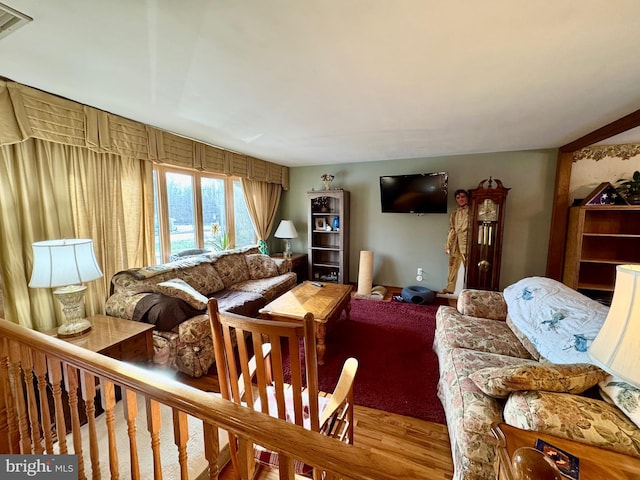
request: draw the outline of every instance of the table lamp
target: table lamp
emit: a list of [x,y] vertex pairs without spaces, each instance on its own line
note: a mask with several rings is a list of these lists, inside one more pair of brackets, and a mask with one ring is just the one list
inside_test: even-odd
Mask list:
[[32,243],[34,260],[32,275],[29,284],[30,288],[56,288],[53,293],[63,306],[65,318],[62,325],[57,329],[58,337],[68,337],[80,335],[91,329],[91,324],[86,318],[82,318],[84,296],[87,288],[82,283],[95,280],[103,276],[96,260],[91,239],[59,239]]
[[612,303],[605,321],[601,329],[588,350],[588,354],[595,364],[599,366],[612,375],[637,387],[640,387],[640,265],[618,265]]
[[288,220],[282,220],[279,225],[274,235],[277,238],[281,238],[285,239],[285,251],[283,255],[285,259],[290,259],[292,254],[291,249],[291,239],[298,237],[297,231],[292,221]]

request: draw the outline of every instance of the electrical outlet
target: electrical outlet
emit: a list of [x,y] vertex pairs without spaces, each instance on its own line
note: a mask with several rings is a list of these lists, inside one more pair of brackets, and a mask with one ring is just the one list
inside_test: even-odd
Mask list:
[[418,267],[417,270],[417,276],[422,276],[423,274],[423,269],[422,267]]

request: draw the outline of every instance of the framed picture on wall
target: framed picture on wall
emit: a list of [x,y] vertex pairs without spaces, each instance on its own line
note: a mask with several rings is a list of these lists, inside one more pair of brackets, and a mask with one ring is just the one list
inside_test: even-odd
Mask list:
[[324,217],[316,217],[315,220],[315,229],[318,230],[324,230],[326,227],[326,218]]

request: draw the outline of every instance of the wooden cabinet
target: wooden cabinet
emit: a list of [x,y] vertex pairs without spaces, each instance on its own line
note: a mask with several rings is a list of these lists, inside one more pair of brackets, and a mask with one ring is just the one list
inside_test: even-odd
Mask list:
[[570,208],[567,242],[565,256],[563,283],[589,296],[606,304],[610,303],[614,288],[617,264],[640,264],[640,207],[632,206],[581,206]]
[[[290,258],[291,266],[290,271],[296,273],[297,277],[297,283],[301,283],[307,279],[308,267],[308,255],[305,253],[292,253],[291,260]],[[285,261],[283,254],[284,253],[277,253],[270,256],[278,263]]]
[[640,459],[631,456],[568,439],[552,436],[538,431],[522,430],[503,423],[492,426],[491,431],[498,441],[495,466],[496,478],[500,480],[513,480],[512,470],[509,466],[514,453],[519,447],[533,447],[539,439],[544,441],[578,458],[579,464],[579,480],[624,479],[640,478]]
[[342,190],[308,191],[308,257],[309,279],[328,282],[343,283],[349,283],[349,192]]
[[[93,328],[84,335],[72,337],[66,337],[61,339],[91,351],[119,360],[134,363],[151,363],[154,355],[153,344],[153,334],[154,325],[100,314],[96,314],[88,318]],[[52,336],[57,336],[57,328],[44,332]]]

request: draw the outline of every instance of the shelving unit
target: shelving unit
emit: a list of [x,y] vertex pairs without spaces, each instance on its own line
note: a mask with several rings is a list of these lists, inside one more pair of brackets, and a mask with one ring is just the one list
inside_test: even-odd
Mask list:
[[308,191],[308,255],[309,279],[312,280],[339,283],[348,283],[349,261],[349,192],[342,190]]
[[599,206],[582,206],[570,208],[563,281],[566,285],[579,291],[590,297],[608,304],[611,300],[615,283],[616,266],[623,264],[640,264],[640,206]]

